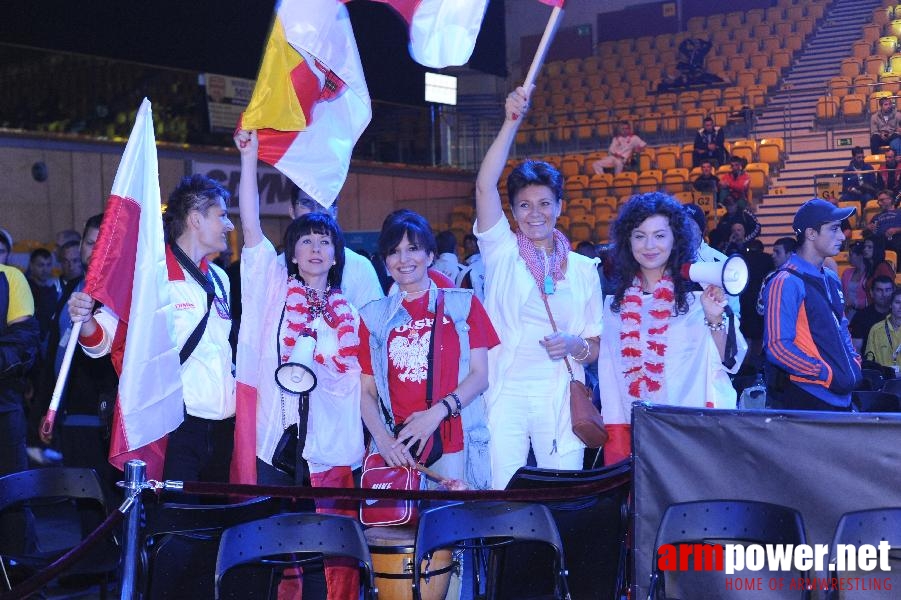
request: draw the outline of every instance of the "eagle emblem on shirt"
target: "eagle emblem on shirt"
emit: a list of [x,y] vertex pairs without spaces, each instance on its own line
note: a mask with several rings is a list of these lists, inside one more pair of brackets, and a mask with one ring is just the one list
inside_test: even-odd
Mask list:
[[398,372],[398,376],[401,381],[407,381],[415,383],[427,380],[427,358],[431,335],[430,329],[421,333],[411,329],[409,336],[396,336],[390,342],[388,351],[389,359]]

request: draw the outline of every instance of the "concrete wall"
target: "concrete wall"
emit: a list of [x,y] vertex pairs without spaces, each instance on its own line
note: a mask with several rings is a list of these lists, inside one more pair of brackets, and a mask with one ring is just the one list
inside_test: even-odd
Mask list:
[[[81,230],[86,218],[103,211],[121,156],[124,145],[104,142],[76,141],[0,134],[0,226],[10,231],[16,241],[30,240],[52,245],[57,232],[66,229]],[[340,222],[346,231],[368,231],[380,229],[383,217],[396,208],[410,208],[420,212],[430,219],[436,230],[444,229],[451,209],[456,203],[471,201],[475,174],[455,170],[354,163],[340,197]],[[190,172],[195,164],[215,165],[226,186],[236,191],[239,162],[236,152],[196,151],[174,147],[161,147],[159,151],[160,186],[163,202],[182,176]],[[269,205],[262,210],[264,230],[277,244],[287,224],[288,193],[280,188],[279,193],[269,199]],[[32,166],[40,161],[46,165],[47,177],[45,181],[36,181],[32,175]],[[235,245],[240,246],[240,236],[235,236]],[[235,214],[236,226],[241,227]]]

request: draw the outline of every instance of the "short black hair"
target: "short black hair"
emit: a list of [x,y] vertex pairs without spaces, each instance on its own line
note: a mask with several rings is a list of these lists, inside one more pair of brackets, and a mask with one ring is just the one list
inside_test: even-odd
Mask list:
[[427,220],[420,214],[408,209],[399,209],[389,214],[383,222],[378,242],[378,253],[384,261],[396,248],[406,234],[409,242],[416,244],[428,253],[435,254],[437,249],[435,237]]
[[519,192],[527,186],[544,186],[549,188],[559,203],[563,198],[563,177],[559,171],[549,163],[542,161],[526,160],[513,169],[507,179],[507,187],[508,201],[512,207]]
[[795,238],[789,237],[783,237],[778,239],[774,242],[774,246],[781,246],[786,254],[794,253],[797,248],[797,242]]
[[38,258],[44,258],[52,261],[52,256],[50,252],[45,248],[36,248],[30,253],[29,258],[29,262],[30,262]]
[[86,237],[89,230],[94,229],[100,229],[103,217],[103,213],[94,215],[86,220],[84,227],[82,238]]
[[456,237],[452,231],[448,230],[444,230],[436,235],[436,246],[438,254],[449,253],[454,253],[457,245]]
[[328,213],[311,212],[294,219],[286,230],[283,241],[285,249],[285,260],[289,275],[295,276],[302,280],[296,265],[292,260],[294,256],[294,250],[298,240],[305,235],[314,234],[330,236],[335,249],[335,263],[329,270],[327,277],[328,284],[333,288],[340,288],[342,283],[342,277],[345,260],[345,242],[343,234],[336,221]]
[[62,245],[59,250],[59,254],[61,258],[64,252],[70,248],[80,248],[81,243],[80,241],[70,240]]
[[883,283],[881,284],[887,283],[893,286],[893,289],[895,284],[892,278],[886,275],[881,275],[874,277],[870,283],[870,290],[874,290],[877,283]]
[[852,157],[853,157],[859,154],[864,154],[864,149],[860,146],[856,146],[852,148]]
[[183,178],[179,184],[170,195],[163,218],[164,236],[166,242],[172,244],[184,233],[188,214],[194,209],[205,215],[209,208],[217,204],[220,197],[227,207],[230,196],[229,192],[219,182],[201,174],[195,174]]

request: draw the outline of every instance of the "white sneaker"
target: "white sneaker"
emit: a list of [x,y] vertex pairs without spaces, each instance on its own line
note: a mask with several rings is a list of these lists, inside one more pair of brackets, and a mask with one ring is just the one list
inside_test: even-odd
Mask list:
[[42,448],[38,447],[27,447],[26,450],[28,457],[31,462],[39,465],[43,465],[47,462]]

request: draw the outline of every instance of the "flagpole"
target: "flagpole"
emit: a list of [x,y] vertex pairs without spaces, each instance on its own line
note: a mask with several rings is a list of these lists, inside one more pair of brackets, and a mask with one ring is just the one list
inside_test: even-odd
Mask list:
[[73,355],[78,339],[83,321],[78,321],[73,324],[65,350],[63,358],[48,410],[41,422],[40,433],[40,437],[45,443],[49,443],[52,439],[54,424],[57,411],[69,372]]
[[564,10],[559,6],[554,6],[552,12],[537,49],[525,80],[523,86],[528,94],[537,77],[539,71],[544,61],[550,45],[553,40]]

